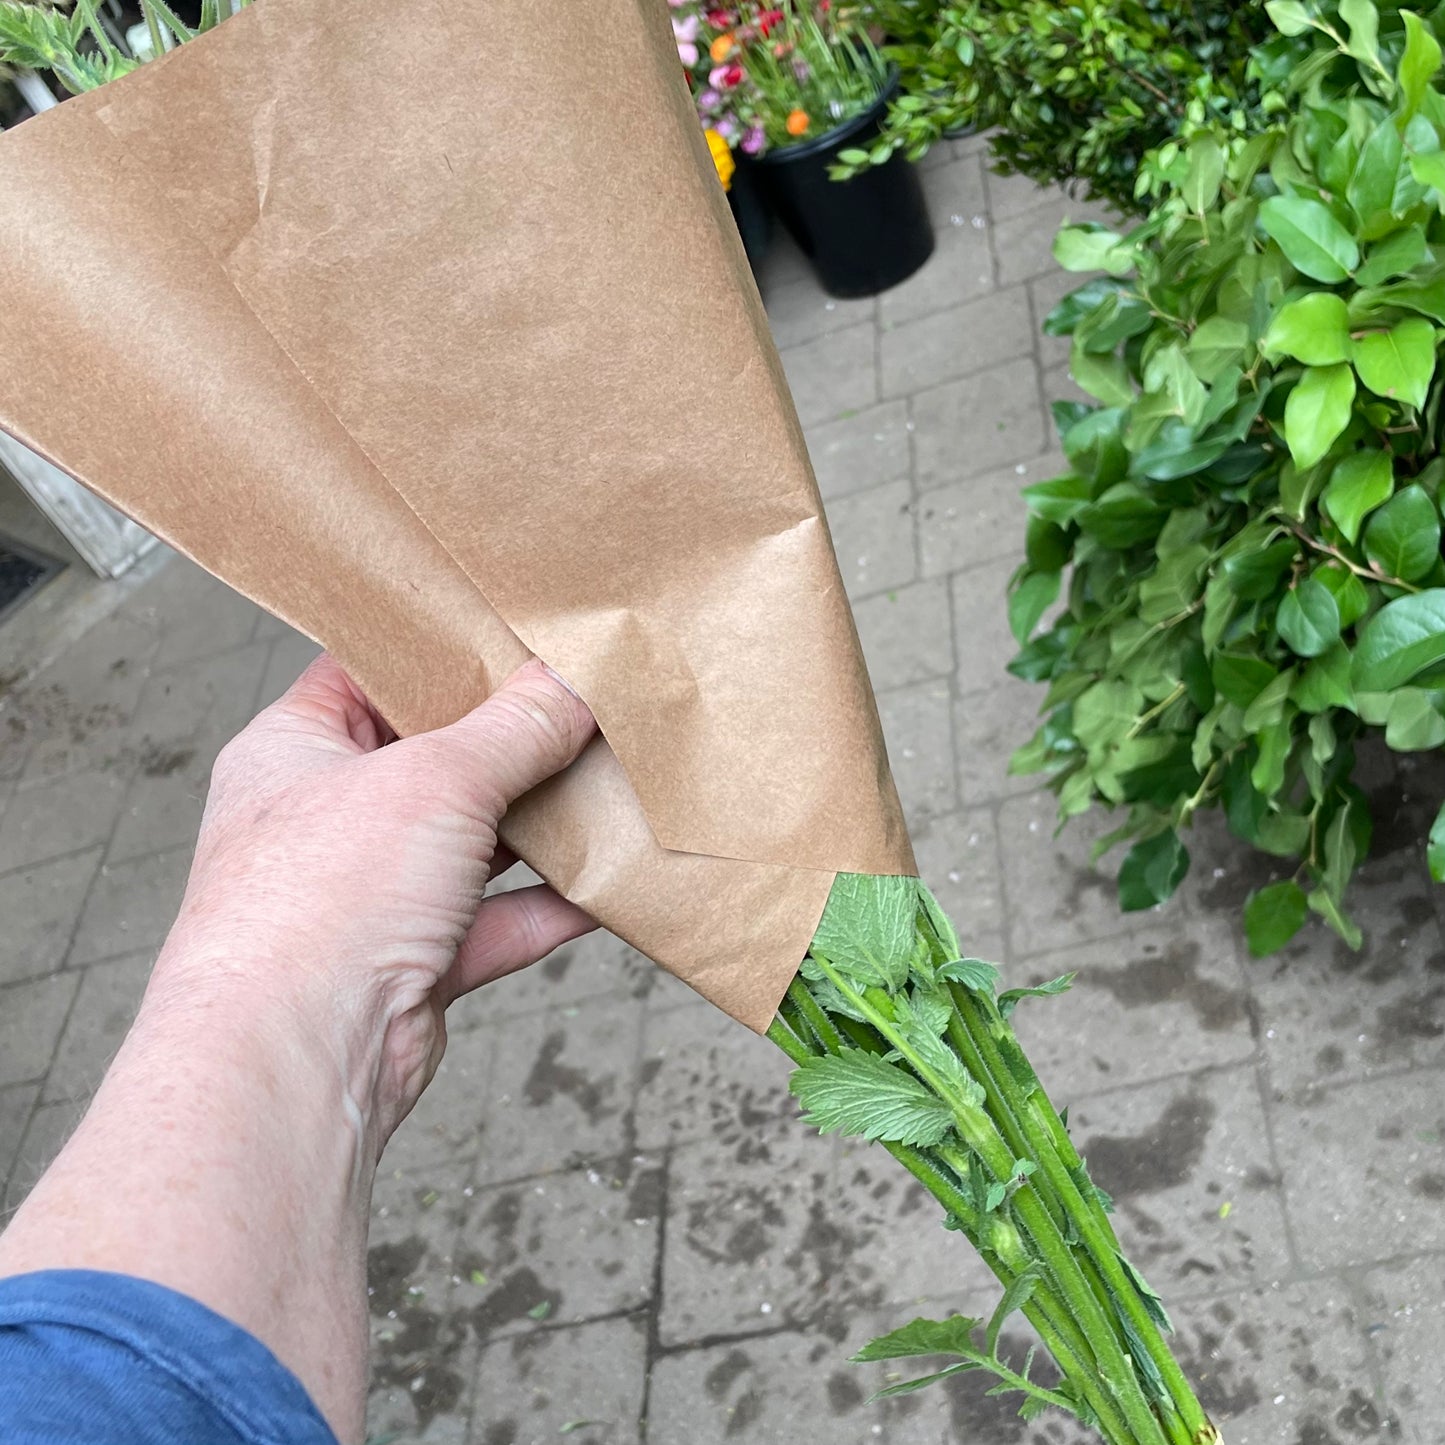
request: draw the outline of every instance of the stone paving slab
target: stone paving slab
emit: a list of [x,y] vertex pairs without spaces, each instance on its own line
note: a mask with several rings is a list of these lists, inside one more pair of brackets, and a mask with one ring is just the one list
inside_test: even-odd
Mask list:
[[[1445,894],[1425,878],[1418,842],[1445,786],[1445,759],[1362,752],[1362,774],[1377,803],[1377,851],[1351,899],[1370,941],[1357,956],[1313,924],[1277,959],[1250,960],[1237,921],[1242,899],[1278,866],[1240,849],[1214,817],[1193,829],[1191,874],[1168,909],[1124,916],[1088,851],[1108,820],[1077,819],[1056,839],[1053,799],[1006,765],[1033,730],[1041,690],[1010,679],[1002,591],[1022,552],[1020,488],[1063,467],[1047,402],[1076,395],[1064,342],[1038,334],[1041,318],[1077,281],[1053,269],[1048,246],[1059,219],[1097,214],[1056,191],[985,171],[979,137],[938,147],[925,166],[939,250],[919,276],[874,301],[838,303],[821,294],[795,250],[779,244],[763,278],[777,337],[799,402],[921,866],[973,952],[1001,961],[1015,983],[1080,971],[1071,996],[1024,1005],[1019,1028],[1101,1184],[1117,1195],[1119,1233],[1174,1309],[1181,1353],[1233,1445],[1439,1445],[1445,1410],[1445,1093]],[[376,1188],[372,1246],[373,1438],[401,1445],[685,1445],[739,1441],[746,1445],[1083,1445],[1064,1419],[1023,1424],[975,1378],[888,1402],[867,1402],[891,1371],[845,1363],[860,1343],[920,1312],[987,1314],[998,1294],[983,1268],[881,1152],[799,1127],[782,1057],[611,937],[594,936],[458,1005],[439,1078],[390,1146]],[[12,1211],[73,1127],[133,1012],[181,888],[211,760],[228,735],[289,685],[316,647],[177,559],[137,586],[43,671],[0,696],[0,1182]]]

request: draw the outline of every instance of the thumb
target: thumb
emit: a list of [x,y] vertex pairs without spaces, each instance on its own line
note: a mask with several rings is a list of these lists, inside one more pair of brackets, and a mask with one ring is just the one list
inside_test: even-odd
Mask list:
[[456,722],[429,735],[435,744],[462,755],[466,772],[484,788],[499,817],[514,800],[573,762],[597,729],[591,712],[569,686],[538,659],[533,659],[520,668],[480,706]]

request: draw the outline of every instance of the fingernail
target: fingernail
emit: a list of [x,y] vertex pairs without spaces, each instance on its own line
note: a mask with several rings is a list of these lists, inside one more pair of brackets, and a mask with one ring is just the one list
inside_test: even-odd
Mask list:
[[554,669],[549,665],[542,663],[544,670],[569,693],[580,700],[580,695],[572,685]]

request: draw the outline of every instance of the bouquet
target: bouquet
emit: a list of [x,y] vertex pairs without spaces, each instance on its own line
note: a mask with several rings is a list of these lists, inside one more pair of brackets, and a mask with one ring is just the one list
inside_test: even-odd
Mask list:
[[669,0],[674,35],[702,124],[750,156],[816,138],[868,109],[886,89],[890,70],[856,15],[835,10],[827,0],[784,0],[781,5],[748,4],[722,8],[693,0]]
[[[602,0],[614,62],[600,74],[587,44],[600,16],[563,9],[541,35],[524,0],[398,16],[395,0],[351,0],[345,7],[259,0],[206,34],[100,85],[0,139],[1,425],[331,650],[402,734],[442,724],[470,708],[531,652],[575,684],[603,734],[566,773],[525,798],[507,815],[503,840],[559,890],[743,1023],[772,1037],[799,1066],[792,1085],[815,1126],[874,1138],[923,1182],[1004,1285],[991,1318],[912,1322],[862,1350],[864,1361],[941,1353],[1019,1393],[1026,1417],[1054,1407],[1096,1427],[1112,1445],[1212,1445],[1218,1438],[1166,1347],[1163,1307],[1121,1254],[1097,1190],[1014,1038],[1008,1017],[1022,995],[965,952],[916,873],[867,679],[795,415],[661,9],[643,0]],[[1000,1325],[1017,1310],[1031,1322],[1059,1370],[1052,1382],[998,1353]],[[741,422],[726,448],[697,449],[692,419],[724,387]],[[46,10],[84,79],[105,45],[98,26]],[[621,84],[634,99],[616,126],[595,126]],[[11,2],[0,38],[38,17]],[[435,77],[424,108],[411,99],[421,68]]]

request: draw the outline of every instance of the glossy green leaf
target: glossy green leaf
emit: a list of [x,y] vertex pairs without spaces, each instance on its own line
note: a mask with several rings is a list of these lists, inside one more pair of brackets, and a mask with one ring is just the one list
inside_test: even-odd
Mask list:
[[1348,365],[1339,365],[1307,368],[1286,402],[1284,421],[1285,438],[1296,465],[1302,468],[1312,466],[1326,454],[1348,425],[1356,391],[1354,373]]
[[1373,565],[1386,577],[1412,582],[1421,578],[1439,561],[1441,534],[1440,515],[1434,502],[1420,485],[1412,485],[1402,489],[1372,515],[1365,529],[1363,540],[1364,551]]
[[1394,489],[1393,463],[1389,453],[1381,450],[1357,451],[1344,458],[1334,467],[1321,499],[1322,507],[1349,542],[1356,543],[1364,517],[1388,500]]
[[1398,275],[1408,274],[1426,259],[1428,252],[1424,226],[1415,225],[1379,240],[1371,247],[1356,274],[1356,280],[1361,287],[1376,286]]
[[1255,655],[1238,653],[1220,652],[1215,654],[1211,664],[1211,676],[1215,687],[1220,696],[1240,708],[1247,708],[1278,674],[1274,665]]
[[1333,292],[1315,292],[1287,303],[1276,313],[1260,345],[1267,353],[1288,355],[1311,366],[1329,365],[1349,361],[1352,351],[1347,307],[1343,299]]
[[1273,797],[1283,786],[1285,766],[1292,743],[1290,715],[1286,712],[1278,721],[1270,724],[1258,734],[1259,753],[1250,773],[1251,782],[1258,791],[1267,797]]
[[1247,600],[1263,599],[1274,592],[1283,574],[1298,557],[1299,544],[1287,538],[1275,542],[1266,547],[1236,551],[1225,559],[1221,566],[1221,573],[1239,596]]
[[1344,21],[1349,30],[1348,52],[1366,66],[1380,67],[1378,43],[1379,13],[1373,0],[1339,0],[1338,9],[1340,19]]
[[1306,713],[1319,713],[1335,708],[1354,709],[1355,701],[1351,680],[1351,655],[1344,643],[1338,643],[1324,654],[1308,663],[1296,679],[1291,691],[1291,699]]
[[[1206,383],[1213,384],[1224,369],[1240,361],[1249,345],[1250,333],[1245,322],[1216,314],[1201,321],[1190,338],[1187,348],[1188,358],[1196,374]],[[1331,360],[1348,359],[1345,353]],[[1345,309],[1341,303],[1341,314],[1343,319]]]
[[1445,803],[1442,804],[1429,832],[1427,844],[1427,863],[1431,879],[1436,883],[1445,882]]
[[1362,382],[1378,395],[1407,402],[1417,408],[1422,407],[1435,370],[1435,329],[1428,320],[1416,317],[1403,320],[1386,331],[1371,332],[1357,338],[1353,350],[1354,367]]
[[1067,295],[1047,314],[1042,326],[1043,332],[1052,336],[1071,335],[1082,320],[1095,311],[1120,289],[1120,283],[1112,278],[1100,277],[1091,280]]
[[1284,35],[1293,37],[1302,34],[1314,23],[1308,9],[1300,0],[1266,0],[1265,8],[1276,28]]
[[1044,614],[1058,598],[1062,574],[1058,571],[1031,571],[1011,590],[1008,600],[1008,613],[1010,628],[1016,640],[1021,646],[1027,643]]
[[1117,408],[1098,408],[1090,411],[1067,429],[1062,435],[1063,449],[1074,469],[1093,483],[1093,495],[1123,479],[1128,471],[1129,458],[1124,436],[1124,412]]
[[1396,182],[1402,160],[1403,146],[1400,132],[1393,117],[1386,117],[1373,130],[1362,146],[1355,170],[1347,186],[1347,200],[1362,224],[1367,227],[1378,217],[1388,224]]
[[1203,471],[1220,459],[1230,449],[1231,443],[1228,437],[1196,439],[1193,426],[1178,418],[1170,418],[1163,423],[1151,442],[1137,453],[1134,460],[1134,469],[1139,474],[1155,480],[1171,480]]
[[1203,131],[1193,137],[1188,145],[1188,171],[1179,191],[1186,205],[1196,213],[1201,213],[1213,206],[1218,196],[1225,169],[1225,156],[1219,142],[1211,132]]
[[1118,881],[1120,906],[1125,911],[1138,911],[1155,906],[1171,896],[1187,873],[1190,856],[1176,833],[1171,829],[1133,845],[1121,866]]
[[1072,349],[1069,367],[1070,374],[1080,388],[1109,407],[1124,407],[1133,402],[1136,393],[1123,357],[1112,353],[1094,353],[1086,351],[1076,340]]
[[1339,625],[1342,630],[1351,627],[1368,610],[1369,598],[1365,586],[1357,575],[1338,563],[1328,562],[1315,569],[1313,576],[1314,580],[1328,589],[1334,597],[1339,617]]
[[1308,894],[1308,904],[1311,910],[1319,914],[1332,929],[1353,949],[1359,949],[1363,941],[1360,928],[1344,912],[1337,897],[1324,888],[1319,888]]
[[1355,240],[1322,202],[1290,194],[1270,197],[1260,206],[1259,221],[1266,233],[1277,242],[1293,266],[1304,275],[1329,284],[1343,281],[1359,264],[1359,249]]
[[1031,515],[1058,526],[1063,526],[1073,521],[1092,499],[1092,488],[1086,477],[1070,474],[1023,488],[1022,493]]
[[1244,912],[1244,927],[1250,952],[1256,957],[1262,957],[1274,952],[1290,941],[1303,925],[1308,913],[1307,899],[1303,889],[1293,880],[1284,880],[1252,892],[1246,902]]
[[1106,299],[1096,310],[1079,322],[1073,333],[1079,346],[1091,353],[1111,352],[1123,342],[1150,329],[1154,322],[1153,314],[1148,304],[1135,294],[1119,289]]
[[1277,628],[1283,640],[1299,657],[1312,658],[1319,656],[1340,639],[1340,614],[1334,595],[1327,587],[1312,578],[1306,578],[1288,592],[1281,602],[1277,616]]
[[1420,108],[1432,80],[1440,70],[1442,55],[1440,43],[1417,15],[1407,10],[1400,15],[1405,25],[1406,42],[1397,71],[1397,77],[1404,114],[1408,117]]
[[[1412,156],[1409,161],[1409,169],[1415,180],[1423,186],[1445,195],[1445,153],[1435,152],[1427,154]],[[1374,280],[1365,280],[1361,271],[1361,285],[1370,285],[1375,284]]]
[[1104,271],[1112,275],[1123,275],[1133,268],[1133,250],[1118,233],[1094,222],[1064,226],[1057,234],[1053,244],[1054,259],[1067,271]]
[[1445,589],[1431,589],[1391,601],[1362,627],[1352,663],[1353,686],[1361,692],[1390,692],[1445,659]]
[[1445,719],[1430,693],[1418,688],[1404,687],[1394,693],[1386,725],[1385,739],[1388,746],[1395,751],[1420,751],[1437,748],[1445,741]]

